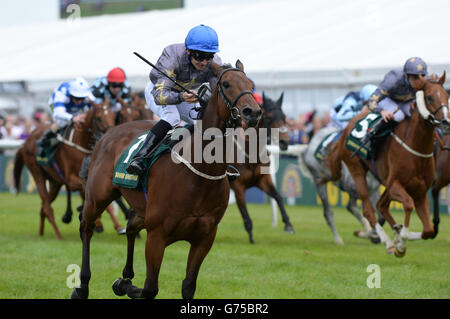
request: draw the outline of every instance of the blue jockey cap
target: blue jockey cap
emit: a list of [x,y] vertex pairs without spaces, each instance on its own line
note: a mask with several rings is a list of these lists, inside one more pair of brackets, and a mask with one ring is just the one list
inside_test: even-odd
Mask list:
[[369,100],[370,96],[374,93],[377,88],[377,86],[373,84],[368,84],[364,86],[360,92],[360,99],[365,103]]
[[208,26],[202,24],[195,27],[190,30],[187,35],[185,40],[185,44],[187,49],[213,53],[219,52],[219,48],[218,37],[216,31],[212,28]]
[[341,96],[341,97],[336,98],[333,103],[332,108],[336,110],[338,108],[341,106],[344,100],[345,96]]
[[403,70],[405,74],[418,75],[420,74],[425,76],[427,73],[427,66],[426,64],[421,58],[417,57],[412,57],[407,60],[404,66]]

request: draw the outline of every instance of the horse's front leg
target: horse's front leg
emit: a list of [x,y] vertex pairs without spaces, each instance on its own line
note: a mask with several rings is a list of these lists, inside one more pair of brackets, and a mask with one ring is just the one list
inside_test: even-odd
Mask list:
[[[405,221],[404,226],[398,225],[395,222],[391,214],[387,210],[387,215],[383,214],[383,215],[391,226],[395,234],[394,240],[395,248],[395,255],[398,257],[403,257],[406,252],[406,243],[408,239],[408,230],[410,218],[412,212],[415,206],[415,202],[411,197],[406,191],[404,187],[396,180],[389,186],[387,186],[386,190],[391,200],[394,200],[402,203],[405,214]],[[429,216],[429,210],[428,212],[428,218]]]
[[252,230],[253,229],[252,222],[247,210],[245,198],[245,186],[240,183],[238,178],[238,180],[234,181],[232,185],[234,192],[236,200],[236,203],[238,207],[244,222],[244,227],[247,232],[249,237],[250,243],[254,244],[254,240]]
[[439,217],[440,212],[439,211],[439,194],[441,189],[439,185],[434,184],[432,188],[433,206],[433,217],[434,235],[430,238],[434,239],[437,236],[439,229],[440,218]]
[[[125,295],[130,287],[132,287],[132,280],[134,277],[133,263],[134,257],[134,252],[135,240],[138,233],[144,226],[143,222],[144,218],[136,214],[133,214],[128,221],[126,230],[127,240],[127,258],[125,266],[122,273],[123,278],[119,278],[114,282],[112,287],[115,294],[119,296]],[[130,290],[136,290],[135,287]]]
[[199,270],[202,263],[204,259],[208,253],[214,241],[216,235],[217,229],[217,224],[212,231],[205,237],[201,240],[197,242],[191,242],[191,247],[189,253],[186,272],[186,276],[182,284],[182,299],[193,299],[196,288],[196,283]]
[[284,231],[291,234],[295,233],[294,229],[291,223],[288,215],[285,209],[282,198],[278,191],[276,189],[274,185],[270,174],[265,174],[258,182],[258,187],[268,194],[270,197],[274,198],[278,205],[280,209],[281,217],[282,215],[282,220],[285,225]]
[[[431,222],[430,209],[428,196],[426,193],[425,196],[422,198],[415,201],[416,206],[416,210],[420,220],[421,220],[423,226],[423,230],[421,234],[421,239],[426,239],[433,238],[435,231],[433,226]],[[409,240],[418,239],[417,236],[416,236],[409,234],[408,237]]]
[[73,213],[71,203],[71,192],[66,186],[67,202],[67,206],[66,211],[62,218],[62,221],[67,224],[68,224],[71,222]]
[[128,289],[127,293],[129,297],[133,298],[137,298],[141,297],[149,299],[154,299],[158,293],[159,290],[158,285],[158,281],[159,273],[163,257],[166,244],[163,238],[163,233],[162,226],[151,231],[147,230],[147,236],[145,252],[146,258],[146,278],[144,288],[140,289],[135,287],[132,289]]

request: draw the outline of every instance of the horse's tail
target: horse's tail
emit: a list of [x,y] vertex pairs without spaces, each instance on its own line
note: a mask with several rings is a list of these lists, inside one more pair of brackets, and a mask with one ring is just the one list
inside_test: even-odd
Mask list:
[[23,155],[22,152],[22,148],[16,152],[16,153],[14,161],[14,168],[13,172],[14,180],[14,185],[17,195],[20,191],[21,175],[24,165]]
[[339,140],[338,142],[333,144],[331,147],[330,151],[327,158],[331,174],[331,179],[332,181],[336,181],[340,179],[341,177],[342,167],[342,163],[339,154],[339,144],[340,146]]

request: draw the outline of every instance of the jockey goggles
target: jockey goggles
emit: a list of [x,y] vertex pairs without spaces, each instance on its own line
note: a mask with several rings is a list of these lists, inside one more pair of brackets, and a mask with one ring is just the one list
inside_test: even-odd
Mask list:
[[109,85],[113,88],[121,88],[125,85],[123,83],[115,82],[110,82]]
[[205,52],[193,50],[191,50],[190,53],[191,55],[195,60],[200,62],[204,60],[208,60],[209,61],[213,59],[214,55],[214,53]]

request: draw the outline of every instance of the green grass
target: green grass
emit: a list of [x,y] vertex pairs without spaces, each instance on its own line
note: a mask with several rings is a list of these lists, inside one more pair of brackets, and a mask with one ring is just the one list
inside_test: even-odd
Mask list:
[[[219,227],[215,242],[200,270],[195,298],[267,298],[271,299],[334,298],[450,298],[449,266],[450,262],[450,216],[444,214],[441,219],[440,233],[435,240],[409,242],[406,256],[400,259],[386,253],[384,247],[352,236],[353,230],[361,228],[355,218],[341,208],[335,208],[335,221],[338,229],[345,242],[344,246],[335,245],[330,231],[323,217],[321,208],[309,206],[288,206],[287,209],[296,232],[294,235],[284,233],[281,220],[275,228],[271,226],[270,206],[253,204],[248,207],[254,226],[255,245],[250,245],[239,213],[235,205],[230,205]],[[60,230],[65,238],[61,241],[57,240],[50,225],[46,221],[44,237],[38,236],[40,201],[36,195],[21,194],[17,196],[0,193],[0,263],[1,267],[0,286],[0,298],[41,298],[48,299],[69,297],[71,292],[65,281],[71,273],[65,272],[69,264],[81,264],[81,242],[79,237],[77,217],[68,226],[60,221],[65,207],[65,195],[60,196],[53,205]],[[112,282],[121,275],[126,255],[126,237],[116,235],[108,214],[103,214],[105,233],[94,235],[91,244],[91,267],[90,298],[128,298],[115,296],[111,288]],[[159,279],[159,293],[157,298],[181,298],[181,283],[184,277],[188,250],[187,242],[177,242],[166,249]],[[135,278],[132,282],[142,288],[145,278],[144,238],[137,241],[135,252]],[[369,274],[366,270],[369,264],[378,264],[381,270],[381,288],[369,289],[365,283]],[[413,213],[410,230],[421,231],[421,223]],[[398,222],[403,221],[403,213],[393,213]],[[125,225],[124,217],[119,214],[119,220]],[[74,209],[80,200],[75,196]],[[393,234],[385,224],[388,235]]]

